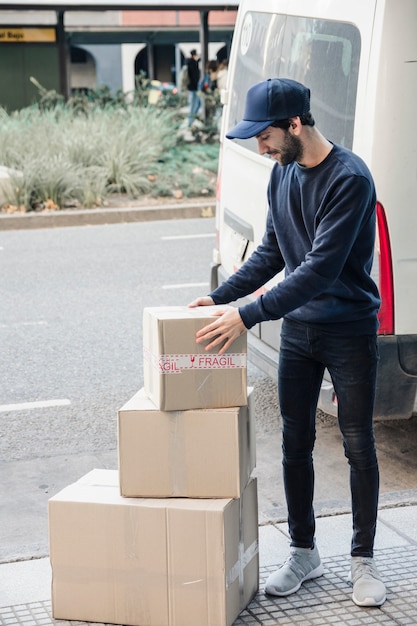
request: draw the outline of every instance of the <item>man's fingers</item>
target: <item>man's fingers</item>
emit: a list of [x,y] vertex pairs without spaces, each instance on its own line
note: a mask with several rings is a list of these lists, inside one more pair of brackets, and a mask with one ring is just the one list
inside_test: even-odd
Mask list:
[[219,354],[223,354],[232,344],[235,339],[241,335],[241,322],[240,317],[231,306],[226,309],[222,309],[216,312],[217,319],[196,332],[196,342],[199,344],[205,344],[204,348],[206,352],[217,348]]
[[201,306],[210,306],[215,304],[210,296],[204,296],[196,299],[189,303],[188,306],[190,308],[195,308]]
[[225,340],[225,339],[222,335],[217,332],[212,332],[214,333],[209,333],[202,337],[197,339],[197,343],[199,344],[207,342],[211,342],[210,343],[206,345],[206,349],[210,347],[211,346],[215,346]]
[[209,339],[218,334],[219,332],[219,323],[216,319],[216,321],[204,327],[198,331],[197,330],[196,337],[199,338],[204,338]]
[[209,351],[216,348],[220,345],[220,347],[217,352],[219,354],[223,354],[230,346],[232,342],[229,338],[221,336],[217,336],[216,338],[204,347],[205,351]]

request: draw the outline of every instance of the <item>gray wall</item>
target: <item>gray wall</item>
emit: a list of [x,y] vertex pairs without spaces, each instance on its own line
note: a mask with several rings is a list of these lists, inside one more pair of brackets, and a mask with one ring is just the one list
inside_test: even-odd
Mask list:
[[112,93],[115,93],[118,89],[122,89],[122,75],[121,46],[118,44],[107,45],[97,44],[88,45],[77,45],[88,51],[94,58],[96,65],[96,86],[99,87],[105,85],[109,87]]

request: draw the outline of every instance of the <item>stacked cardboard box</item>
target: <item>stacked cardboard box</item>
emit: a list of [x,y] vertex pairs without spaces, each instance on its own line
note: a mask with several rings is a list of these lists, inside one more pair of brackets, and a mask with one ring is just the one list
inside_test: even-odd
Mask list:
[[222,358],[215,354],[208,354],[195,343],[195,332],[213,319],[212,307],[195,309],[173,307],[144,309],[144,389],[139,390],[118,412],[118,438],[119,470],[94,470],[49,500],[50,555],[52,567],[52,608],[53,618],[144,626],[230,626],[258,590],[258,528],[256,479],[251,477],[255,464],[255,440],[251,391],[246,388],[246,338],[242,336]]
[[215,306],[190,309],[186,307],[148,308],[144,310],[143,321],[144,367],[144,385],[146,392],[158,408],[168,411],[177,410],[242,406],[247,403],[246,371],[246,335],[242,335],[225,354],[220,356],[215,352],[207,353],[202,344],[197,344],[195,338],[196,332],[214,320]]

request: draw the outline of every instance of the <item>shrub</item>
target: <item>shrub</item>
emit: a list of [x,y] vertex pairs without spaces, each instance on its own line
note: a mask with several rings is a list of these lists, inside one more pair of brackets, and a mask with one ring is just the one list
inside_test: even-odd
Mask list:
[[186,145],[177,145],[160,159],[155,169],[156,178],[151,191],[151,195],[158,196],[167,196],[172,195],[173,190],[179,191],[185,197],[207,196],[215,194],[218,157],[218,144],[188,144]]
[[183,197],[189,197],[214,193],[218,150],[218,144],[207,145],[185,144],[178,131],[182,121],[178,108],[165,106],[127,105],[119,93],[115,101],[108,101],[108,93],[103,91],[97,101],[78,99],[66,103],[55,102],[53,94],[45,91],[43,104],[10,113],[0,110],[0,163],[10,168],[22,172],[23,178],[15,181],[14,194],[8,203],[31,210],[48,206],[56,208],[77,204],[87,207],[99,206],[112,194],[126,194],[133,199],[145,194],[166,196],[176,194],[179,188]]

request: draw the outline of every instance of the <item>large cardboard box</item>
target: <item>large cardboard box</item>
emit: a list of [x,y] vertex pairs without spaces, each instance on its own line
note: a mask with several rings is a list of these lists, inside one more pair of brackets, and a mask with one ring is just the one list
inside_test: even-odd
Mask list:
[[229,350],[223,355],[218,355],[217,351],[206,352],[203,345],[196,343],[196,332],[214,320],[214,311],[222,307],[202,307],[192,308],[176,306],[178,307],[148,307],[143,310],[144,384],[146,392],[158,408],[165,411],[201,408],[213,408],[242,406],[247,403],[247,372],[246,368],[247,346],[246,332],[234,342]]
[[192,409],[184,411],[161,411],[154,405],[142,388],[118,411],[118,440],[120,487],[122,496],[135,497],[198,497],[235,498],[240,497],[255,466],[255,425],[252,388],[248,390],[248,406],[212,409]]
[[142,626],[230,626],[256,593],[258,586],[258,531],[256,479],[251,480],[240,499],[161,499],[123,498],[119,492],[117,470],[94,470],[49,500],[50,555],[52,570],[52,611],[54,619],[59,619]]

